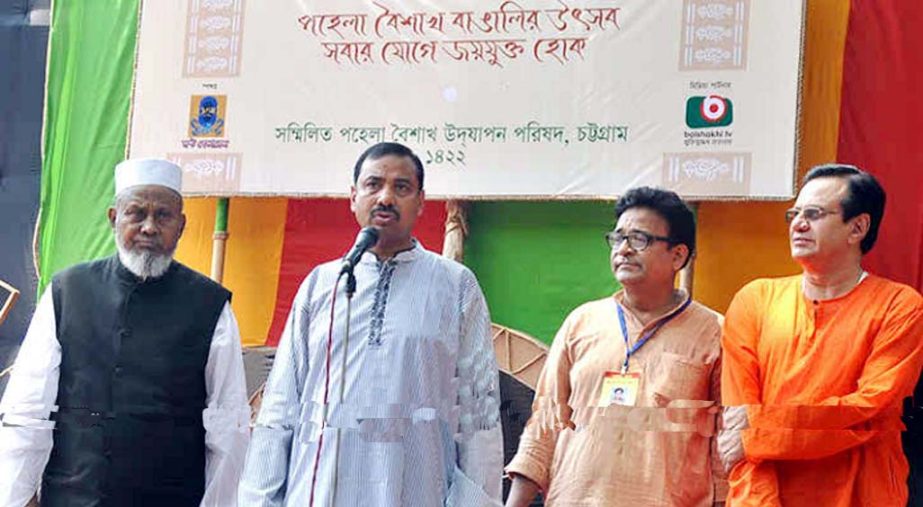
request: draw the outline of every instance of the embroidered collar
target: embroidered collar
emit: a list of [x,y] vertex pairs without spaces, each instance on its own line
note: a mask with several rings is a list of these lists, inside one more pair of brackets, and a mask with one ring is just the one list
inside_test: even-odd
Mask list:
[[[396,253],[389,261],[396,263],[402,263],[411,262],[419,258],[424,254],[425,250],[421,244],[414,238],[412,238],[413,246],[405,250]],[[381,262],[376,254],[370,251],[366,251],[360,260],[360,264],[377,264]]]

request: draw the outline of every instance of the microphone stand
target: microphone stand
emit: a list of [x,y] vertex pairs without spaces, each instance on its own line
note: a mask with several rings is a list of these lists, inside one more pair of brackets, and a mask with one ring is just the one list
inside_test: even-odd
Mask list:
[[[336,300],[337,288],[344,274],[347,275],[346,287],[347,291],[347,303],[344,344],[342,356],[340,385],[338,401],[341,408],[345,397],[345,386],[347,362],[348,357],[352,298],[356,290],[356,280],[351,265],[348,269],[344,268],[335,280],[331,301],[330,329],[328,335],[327,354],[325,377],[325,385],[329,386],[329,381],[331,376],[330,367],[330,361],[333,351],[333,331],[336,315],[334,311]],[[309,507],[314,507],[314,494],[317,483],[317,475],[323,442],[323,432],[329,425],[330,406],[325,387],[324,402],[322,409],[322,424],[314,466],[313,476],[309,503]],[[338,488],[338,474],[340,447],[341,429],[338,425],[335,429],[335,449],[333,467],[333,482],[332,493],[330,497],[330,507],[335,506]]]
[[[357,282],[351,266],[346,272],[346,290],[347,302],[344,343],[342,354],[341,375],[338,403],[342,406],[345,396],[345,384],[347,373],[347,362],[349,345],[351,314],[351,303],[353,295],[355,294]],[[340,451],[341,427],[336,427],[336,436],[334,462],[333,493],[331,499],[335,503],[338,489],[338,471]]]
[[[330,426],[329,422],[330,402],[328,397],[331,374],[331,360],[333,353],[333,331],[336,317],[335,308],[337,290],[341,278],[346,274],[347,307],[346,311],[345,334],[342,356],[340,385],[338,401],[341,412],[345,396],[345,386],[347,374],[351,312],[351,302],[357,286],[354,269],[364,251],[372,247],[378,240],[379,233],[375,228],[365,227],[360,233],[355,244],[345,258],[340,271],[334,283],[331,299],[330,321],[327,340],[325,382],[321,431],[315,456],[314,470],[310,496],[309,507],[313,507],[317,476],[325,429]],[[335,505],[338,488],[338,473],[340,449],[341,427],[335,426],[335,449],[333,467],[333,486],[330,501]]]

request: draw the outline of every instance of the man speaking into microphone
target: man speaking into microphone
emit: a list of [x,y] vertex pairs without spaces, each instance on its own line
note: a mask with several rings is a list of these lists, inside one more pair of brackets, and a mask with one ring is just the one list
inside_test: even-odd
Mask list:
[[[281,339],[252,438],[239,493],[241,506],[475,506],[499,504],[502,460],[502,435],[499,420],[498,372],[492,346],[488,310],[476,277],[466,267],[424,249],[413,237],[414,226],[424,207],[424,170],[421,161],[406,145],[380,142],[364,152],[355,165],[349,203],[362,230],[354,248],[344,257],[316,267],[300,286]],[[350,270],[356,279],[355,295],[347,297],[346,283]]]

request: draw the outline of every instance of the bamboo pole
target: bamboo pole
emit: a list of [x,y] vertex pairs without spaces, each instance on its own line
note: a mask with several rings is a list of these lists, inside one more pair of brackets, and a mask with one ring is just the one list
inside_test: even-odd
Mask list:
[[[694,286],[694,275],[696,256],[694,252],[686,265],[680,272],[680,278],[679,282],[680,288],[685,290],[692,298]],[[698,210],[699,206],[697,202],[691,202],[687,203],[697,218],[698,214]]]
[[217,202],[215,225],[215,231],[213,237],[213,251],[211,269],[211,278],[219,284],[223,281],[226,242],[229,235],[227,230],[229,207],[229,198],[219,198]]
[[680,287],[688,293],[690,297],[693,295],[694,281],[695,255],[690,260],[686,267],[681,270],[680,275]]
[[442,252],[443,256],[461,263],[464,256],[464,241],[468,234],[467,213],[467,202],[460,200],[448,200],[446,204],[447,217],[446,218],[444,240]]

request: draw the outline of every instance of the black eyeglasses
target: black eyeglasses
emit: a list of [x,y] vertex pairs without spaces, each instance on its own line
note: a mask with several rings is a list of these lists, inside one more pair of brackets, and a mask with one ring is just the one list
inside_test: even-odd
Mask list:
[[633,230],[626,234],[621,232],[611,231],[605,235],[607,243],[611,248],[619,248],[623,242],[627,239],[629,247],[636,251],[642,251],[649,247],[655,241],[663,241],[668,243],[672,243],[672,239],[668,237],[653,235],[643,231]]
[[793,221],[800,215],[808,222],[813,222],[821,219],[830,214],[838,214],[838,211],[825,209],[819,206],[806,206],[803,208],[792,208],[785,211],[785,221],[789,224]]

